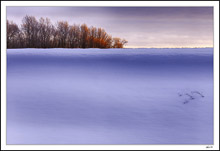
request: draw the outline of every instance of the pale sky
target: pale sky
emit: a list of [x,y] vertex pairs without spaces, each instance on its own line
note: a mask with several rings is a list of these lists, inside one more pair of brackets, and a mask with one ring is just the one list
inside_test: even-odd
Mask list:
[[85,23],[89,26],[92,26],[104,28],[106,32],[114,37],[119,37],[128,41],[128,44],[124,47],[133,48],[145,48],[154,47],[158,48],[177,47],[213,47],[213,7],[71,7],[11,7],[7,7],[7,19],[15,22],[20,25],[25,15],[34,16],[38,19],[41,17],[48,17],[54,25],[58,21],[67,21],[71,24],[81,24]]

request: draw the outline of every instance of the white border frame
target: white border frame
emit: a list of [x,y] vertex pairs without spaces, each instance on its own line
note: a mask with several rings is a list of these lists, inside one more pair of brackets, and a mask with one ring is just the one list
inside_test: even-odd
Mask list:
[[[52,2],[54,1],[1,1],[1,55],[1,133],[1,150],[31,150],[35,149],[40,150],[99,150],[103,149],[114,150],[172,150],[176,150],[180,149],[183,150],[219,150],[219,2],[217,1],[58,1]],[[6,145],[6,7],[8,6],[172,6],[197,6],[210,6],[214,7],[214,145]]]

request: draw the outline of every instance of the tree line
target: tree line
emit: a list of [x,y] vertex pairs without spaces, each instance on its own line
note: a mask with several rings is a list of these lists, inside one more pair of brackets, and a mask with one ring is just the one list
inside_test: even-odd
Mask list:
[[58,21],[55,26],[51,23],[50,19],[41,17],[38,21],[34,16],[25,16],[22,21],[21,27],[12,21],[7,20],[7,48],[122,48],[127,42],[125,39],[115,38],[105,32],[103,28],[89,27],[85,24],[79,25],[73,24],[75,25],[71,25],[66,21]]

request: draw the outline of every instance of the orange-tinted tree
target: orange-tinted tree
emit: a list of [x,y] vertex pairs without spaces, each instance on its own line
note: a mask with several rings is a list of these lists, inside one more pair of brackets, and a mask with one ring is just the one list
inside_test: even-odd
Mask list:
[[16,24],[7,20],[7,48],[122,48],[127,42],[126,40],[122,40],[119,38],[112,38],[112,36],[106,33],[105,29],[93,27],[89,27],[85,24],[79,25],[71,25],[66,21],[58,21],[55,27],[48,18],[41,18],[38,20],[33,16],[26,15],[22,21],[21,28]]

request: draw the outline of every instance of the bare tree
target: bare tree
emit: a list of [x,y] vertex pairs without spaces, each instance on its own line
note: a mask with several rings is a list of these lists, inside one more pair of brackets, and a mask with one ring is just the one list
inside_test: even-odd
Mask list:
[[77,25],[72,25],[74,26],[70,26],[69,29],[69,38],[68,36],[69,46],[71,48],[79,48],[80,40],[79,42],[80,36],[80,27]]
[[10,48],[14,48],[15,46],[15,42],[16,44],[17,37],[20,31],[17,25],[18,24],[16,24],[11,21],[11,22],[7,20],[7,47]]
[[123,46],[128,42],[124,39],[122,40],[119,38],[113,38],[113,46],[111,47],[116,48],[123,48]]
[[44,19],[45,18],[40,18],[39,23],[39,33],[37,34],[39,34],[38,38],[39,36],[40,46],[42,48],[47,48],[51,46],[51,41],[53,37],[52,37],[54,30],[54,26],[53,26],[48,18]]
[[89,36],[89,29],[86,24],[82,24],[84,25],[81,25],[80,30],[81,28],[81,39],[80,37],[81,41],[81,48],[88,48],[88,46],[89,42],[88,44]]
[[32,48],[58,48],[56,47],[63,48],[122,48],[128,42],[119,38],[112,38],[112,35],[107,34],[105,30],[101,28],[89,27],[85,24],[79,25],[69,25],[67,21],[61,21],[57,22],[56,26],[53,25],[48,18],[41,18],[38,20],[33,16],[28,16],[28,15],[23,18],[21,28],[19,28],[15,23],[7,21],[7,48],[23,48],[27,47]]
[[22,19],[23,24],[22,25],[22,29],[24,33],[26,44],[27,42],[27,47],[31,47],[36,48],[38,44],[37,41],[38,43],[38,38],[39,26],[38,22],[34,16],[25,16],[23,20]]
[[67,47],[67,41],[69,30],[69,25],[67,21],[59,21],[57,24],[57,29],[59,41],[58,43],[58,47],[65,48]]

